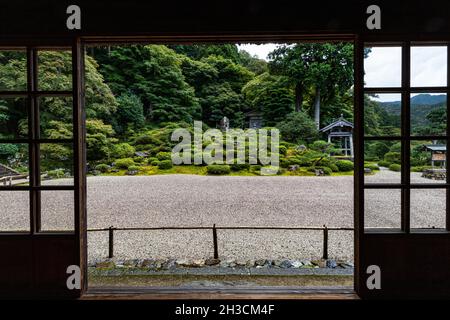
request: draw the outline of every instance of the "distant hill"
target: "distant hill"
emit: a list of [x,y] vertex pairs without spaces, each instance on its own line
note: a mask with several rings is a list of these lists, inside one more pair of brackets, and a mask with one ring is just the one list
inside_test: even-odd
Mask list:
[[[422,125],[427,124],[426,116],[432,111],[446,106],[446,94],[437,95],[425,94],[420,94],[411,98],[411,119],[412,125]],[[394,101],[390,102],[385,102],[379,103],[389,114],[398,115],[400,114],[401,106],[401,101]]]

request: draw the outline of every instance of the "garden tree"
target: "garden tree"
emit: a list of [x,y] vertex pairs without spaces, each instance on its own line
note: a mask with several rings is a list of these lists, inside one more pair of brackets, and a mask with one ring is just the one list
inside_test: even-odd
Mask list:
[[[98,64],[91,58],[87,57],[85,63],[86,112],[88,117],[109,120],[116,110],[117,102],[110,89],[104,82],[103,78],[97,70]],[[72,89],[72,68],[71,53],[64,51],[40,51],[38,56],[39,60],[39,70],[38,75],[39,89],[44,91],[49,90],[63,91]],[[25,81],[26,71],[26,56],[15,52],[1,52],[0,57],[0,88],[13,91],[17,89],[17,85]],[[4,126],[0,133],[12,136],[23,135],[27,130],[27,118],[23,99],[5,99],[0,102],[0,121],[3,121]],[[40,97],[39,104],[41,115],[41,130],[45,131],[52,120],[72,122],[72,98],[63,97]]]
[[333,103],[329,104],[326,108],[322,108],[321,116],[321,120],[322,126],[324,126],[333,122],[341,115],[348,121],[353,122],[353,117],[354,113],[353,106],[353,91],[350,89],[343,93],[340,93],[335,96]]
[[111,152],[113,145],[117,143],[117,139],[113,137],[114,135],[114,131],[111,125],[104,124],[102,120],[96,120],[92,119],[86,121],[86,133],[87,155],[87,160],[91,161],[107,159],[111,157]]
[[26,99],[22,98],[11,98],[7,99],[0,99],[0,138],[20,138],[26,136],[28,123],[27,122],[27,108]]
[[382,107],[380,103],[372,99],[369,95],[364,95],[364,131],[366,135],[370,135],[374,136],[379,135],[400,135],[400,128],[399,117],[389,113]]
[[205,62],[201,61],[194,60],[187,57],[182,57],[182,72],[185,78],[186,82],[193,87],[194,87],[196,92],[200,90],[205,86],[211,84],[217,80],[219,75],[219,71],[213,66]]
[[262,112],[265,126],[272,126],[285,119],[286,115],[294,111],[294,91],[285,83],[288,81],[286,77],[273,75],[266,72],[256,77],[245,85],[242,89],[245,100],[252,110],[257,110]]
[[268,63],[264,59],[260,59],[256,56],[251,56],[248,52],[244,50],[240,50],[239,52],[240,60],[240,64],[242,65],[257,75],[264,74],[262,73],[268,72]]
[[230,123],[231,127],[243,127],[244,117],[245,103],[241,94],[234,91],[228,83],[224,82],[225,83],[214,83],[203,88],[202,89],[199,94],[200,98],[199,99],[203,109],[202,116],[202,121],[213,127],[225,116],[230,119]]
[[[110,157],[114,146],[118,140],[114,136],[114,131],[111,125],[105,124],[102,120],[94,119],[88,119],[86,122],[86,133],[87,155],[87,160],[92,161],[106,159]],[[72,132],[73,128],[72,124],[66,122],[53,120],[44,131],[45,136],[51,139],[70,139],[72,136]],[[66,145],[60,145],[62,151],[64,148],[63,154],[68,154],[72,146],[68,144]],[[55,149],[48,146],[42,151],[47,153],[55,151]],[[51,155],[46,157],[54,157]]]
[[312,87],[314,94],[314,119],[318,129],[320,125],[320,111],[322,103],[331,104],[336,96],[349,90],[353,83],[353,46],[349,43],[303,43],[294,45],[280,45],[274,51],[269,54],[270,61],[269,66],[272,73],[285,75],[289,78],[295,89],[296,103],[296,111],[301,111],[305,92]]
[[296,143],[310,142],[318,137],[318,131],[313,120],[303,111],[294,112],[294,111],[286,116],[285,120],[278,123],[276,127],[280,130],[281,138],[282,139],[289,142]]
[[216,79],[218,82],[225,83],[223,82],[229,83],[230,87],[235,91],[240,93],[244,85],[249,81],[255,77],[254,73],[250,71],[246,68],[240,65],[233,62],[232,60],[224,58],[220,56],[210,56],[201,60],[201,61],[206,63],[212,66],[218,71],[218,75]]
[[431,153],[425,150],[424,145],[424,144],[428,144],[427,143],[416,141],[414,141],[411,146],[411,166],[421,166],[430,165],[431,163]]
[[183,74],[190,85],[195,88],[195,93],[200,103],[202,111],[202,121],[213,127],[225,116],[229,118],[232,126],[237,127],[242,127],[244,119],[244,112],[248,109],[241,92],[243,86],[255,75],[244,67],[233,62],[232,60],[224,58],[221,56],[211,55],[198,61],[196,61],[184,56],[182,66]]
[[445,106],[441,106],[431,111],[425,117],[428,124],[419,126],[413,128],[415,134],[424,135],[439,135],[445,132],[447,125],[446,126],[447,111]]
[[119,95],[131,92],[139,97],[144,106],[144,113],[147,119],[157,123],[171,121],[185,121],[190,122],[200,117],[201,110],[193,88],[186,82],[181,70],[182,58],[172,50],[162,45],[152,45],[142,46],[135,45],[115,47],[111,48],[110,52],[96,52],[96,57],[101,66],[100,70],[114,93]]
[[232,44],[194,44],[190,45],[169,45],[168,47],[178,53],[186,56],[194,60],[200,60],[204,58],[208,57],[212,55],[219,56],[230,60],[236,63],[241,63],[241,57],[238,49],[236,45]]
[[365,158],[368,159],[381,160],[383,159],[385,154],[389,152],[390,148],[388,144],[389,144],[389,142],[381,141],[375,141],[377,142],[372,142],[370,143],[366,142],[365,149],[366,150],[365,154]]
[[118,106],[117,111],[114,118],[114,128],[116,132],[121,134],[124,133],[128,126],[134,129],[138,129],[143,127],[145,123],[145,119],[144,114],[143,105],[139,97],[132,93],[126,93],[121,95],[117,98]]

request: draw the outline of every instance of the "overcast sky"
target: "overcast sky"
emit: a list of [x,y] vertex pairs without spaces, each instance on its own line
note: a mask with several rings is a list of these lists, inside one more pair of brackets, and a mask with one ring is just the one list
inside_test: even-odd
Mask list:
[[[446,47],[440,47],[413,47],[411,51],[411,86],[445,86],[447,74],[446,71],[447,62]],[[365,82],[367,87],[399,87],[401,84],[401,47],[387,47],[379,48],[373,48],[364,64],[365,72]],[[259,45],[253,44],[245,44],[237,46],[241,49],[248,51],[251,55],[255,55],[262,59],[268,60],[267,55],[276,48],[276,44],[263,44]],[[399,101],[400,94],[383,94],[376,100],[383,101]]]
[[[447,74],[446,70],[447,66],[447,62],[446,47],[413,47],[411,50],[411,86],[421,87],[438,86],[445,86],[447,82],[446,80]],[[399,87],[401,84],[401,48],[397,47],[386,47],[382,48],[372,48],[372,51],[369,55],[364,64],[365,70],[365,79],[366,87]],[[393,101],[392,98],[397,98],[394,100],[399,100],[399,95],[379,95],[379,101]]]
[[248,52],[253,56],[255,55],[259,58],[261,59],[268,60],[267,55],[276,48],[276,44],[275,44],[269,43],[271,44],[259,44],[261,45],[253,44],[248,44],[238,45],[239,50],[244,50]]

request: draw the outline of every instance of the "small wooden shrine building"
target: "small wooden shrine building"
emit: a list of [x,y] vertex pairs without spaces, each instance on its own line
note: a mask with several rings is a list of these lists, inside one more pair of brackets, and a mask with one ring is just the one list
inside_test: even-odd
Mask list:
[[325,133],[327,137],[329,143],[334,143],[339,140],[340,149],[343,155],[348,156],[352,158],[354,157],[353,136],[353,131],[354,127],[353,123],[350,122],[344,119],[343,115],[337,120],[323,128],[318,131]]
[[435,167],[437,163],[440,167],[445,168],[446,166],[446,145],[442,144],[432,144],[430,145],[426,145],[424,146],[425,150],[431,152],[431,163],[432,167]]

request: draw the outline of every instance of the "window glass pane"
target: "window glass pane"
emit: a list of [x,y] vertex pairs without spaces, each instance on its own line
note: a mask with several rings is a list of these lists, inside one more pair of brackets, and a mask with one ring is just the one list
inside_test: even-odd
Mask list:
[[73,136],[73,109],[72,98],[68,97],[44,97],[39,99],[40,119],[40,134],[41,138],[58,139],[71,139]]
[[446,148],[447,146],[445,140],[437,140],[433,141],[411,141],[411,155],[410,159],[411,163],[411,183],[445,183],[446,173]]
[[410,224],[411,228],[445,228],[446,216],[446,189],[411,189]]
[[0,91],[25,91],[27,88],[27,64],[26,51],[0,51]]
[[30,231],[30,204],[29,191],[0,191],[0,232],[5,231],[11,232],[14,231]]
[[401,229],[401,191],[398,189],[366,189],[364,194],[365,228],[390,228]]
[[429,47],[421,46],[419,47],[411,47],[411,86],[414,87],[443,86],[447,85],[447,46],[441,46]]
[[415,94],[411,95],[410,106],[411,135],[446,135],[447,119],[447,94],[425,94]]
[[365,136],[401,136],[401,94],[372,94],[370,95],[365,95],[364,112],[364,126]]
[[38,89],[42,91],[63,91],[72,89],[72,59],[70,51],[53,51],[38,51]]
[[46,144],[41,144],[40,147],[41,164],[40,165],[42,181],[42,185],[73,185],[73,145],[68,143],[63,144],[61,143],[50,143]]
[[364,156],[365,178],[365,183],[390,183],[395,184],[401,182],[401,164],[401,144],[400,140],[394,140],[390,141],[382,140],[370,140],[364,142]]
[[23,98],[0,98],[0,139],[13,139],[24,138],[28,137],[28,116],[27,99]]
[[27,144],[0,144],[0,187],[5,186],[12,186],[29,185],[29,150]]
[[371,48],[366,48],[367,56],[364,61],[364,68],[365,74],[364,81],[366,87],[401,87],[401,47],[373,47]]
[[70,231],[74,230],[74,191],[41,191],[41,231]]

